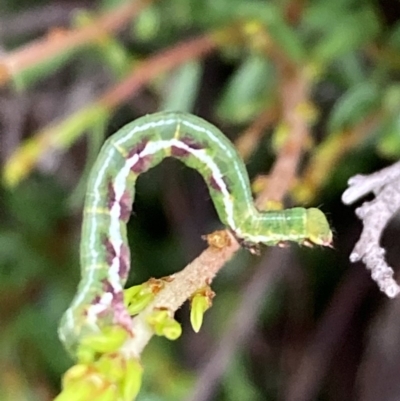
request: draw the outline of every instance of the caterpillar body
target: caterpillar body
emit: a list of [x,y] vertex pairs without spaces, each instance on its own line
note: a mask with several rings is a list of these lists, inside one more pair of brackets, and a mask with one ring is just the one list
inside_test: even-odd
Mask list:
[[59,334],[66,347],[74,354],[79,344],[85,336],[101,332],[106,327],[117,325],[122,327],[131,334],[131,318],[124,305],[123,291],[130,267],[130,253],[127,241],[126,224],[130,217],[135,189],[135,182],[139,175],[158,164],[166,157],[174,157],[196,170],[203,176],[220,219],[234,234],[238,239],[248,243],[273,245],[286,240],[302,243],[306,241],[321,245],[330,245],[332,234],[325,216],[319,209],[298,207],[279,211],[258,212],[253,202],[249,180],[244,164],[232,144],[219,129],[200,118],[189,114],[177,112],[161,112],[142,117],[126,125],[106,141],[94,165],[89,177],[85,202],[80,252],[81,262],[81,279],[77,293],[70,307],[64,315],[59,328]]

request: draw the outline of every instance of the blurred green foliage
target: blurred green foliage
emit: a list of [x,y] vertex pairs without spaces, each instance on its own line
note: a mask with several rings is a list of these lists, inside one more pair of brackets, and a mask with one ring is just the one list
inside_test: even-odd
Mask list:
[[[308,299],[300,318],[304,326],[303,339],[308,337],[348,266],[350,217],[338,202],[347,178],[361,167],[367,172],[400,156],[400,88],[397,82],[400,65],[400,23],[390,23],[386,18],[389,11],[372,0],[265,1],[261,0],[162,0],[150,3],[122,34],[101,34],[98,41],[39,62],[13,76],[14,87],[2,92],[2,105],[23,93],[30,103],[19,137],[28,137],[63,113],[61,99],[67,94],[78,90],[83,81],[101,75],[100,86],[110,88],[115,82],[124,80],[146,58],[193,36],[210,33],[232,26],[244,33],[245,40],[226,40],[208,60],[194,60],[179,66],[174,71],[156,76],[135,99],[117,110],[94,109],[93,115],[79,115],[80,106],[63,129],[72,131],[67,142],[57,145],[70,150],[64,157],[54,151],[41,154],[41,162],[56,159],[57,168],[45,168],[46,162],[15,188],[2,188],[0,195],[0,401],[39,401],[52,399],[59,389],[59,378],[71,362],[57,339],[58,320],[74,294],[79,275],[80,212],[86,174],[105,135],[139,115],[161,109],[177,109],[202,114],[226,130],[233,138],[267,109],[280,105],[281,77],[276,64],[276,53],[307,76],[311,103],[319,114],[312,131],[310,164],[332,137],[340,145],[327,147],[325,160],[342,160],[342,149],[354,156],[343,163],[310,166],[315,170],[321,169],[323,178],[310,191],[309,203],[322,204],[332,221],[340,245],[333,254],[316,250],[298,250],[298,260],[306,286],[296,294]],[[133,269],[132,284],[173,273],[196,256],[203,246],[200,235],[219,227],[203,184],[196,173],[184,171],[176,162],[167,162],[139,180],[133,218],[129,225]],[[183,400],[195,383],[195,374],[189,372],[218,341],[238,301],[237,296],[256,259],[242,252],[220,274],[214,289],[217,293],[213,308],[206,316],[205,329],[196,337],[191,334],[185,312],[178,317],[183,321],[184,337],[175,344],[154,340],[144,354],[145,376],[140,400]],[[279,289],[265,296],[264,307],[256,337],[272,345],[263,347],[257,343],[268,362],[251,361],[251,350],[240,350],[226,373],[218,396],[220,400],[276,400],[281,393],[282,372],[281,359],[299,344],[280,341],[285,324],[292,324],[285,290]],[[27,21],[53,2],[49,1],[4,1],[1,5],[0,23],[15,21],[23,14]],[[123,1],[106,0],[93,3],[91,10],[80,10],[71,16],[70,26],[80,27],[97,20],[97,12],[116,9]],[[247,163],[252,175],[264,173],[271,164],[270,137],[265,137],[257,145],[254,153]],[[60,107],[34,114],[36,94],[41,91],[48,97],[48,101]],[[350,134],[368,118],[375,118],[374,123],[349,143]],[[3,40],[1,46],[11,52],[22,40],[16,35]],[[10,141],[5,114],[1,112],[1,142]],[[79,139],[85,132],[90,134],[86,149]],[[265,130],[269,134],[281,123],[279,114],[274,125]],[[47,33],[38,29],[33,34],[38,38]],[[32,26],[27,22],[25,38]]]

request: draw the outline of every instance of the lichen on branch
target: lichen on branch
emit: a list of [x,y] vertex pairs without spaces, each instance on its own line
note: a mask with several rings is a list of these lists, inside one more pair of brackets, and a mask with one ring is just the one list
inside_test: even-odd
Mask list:
[[394,215],[400,207],[400,161],[391,166],[370,175],[357,175],[350,178],[348,182],[349,188],[343,193],[342,200],[344,204],[351,204],[368,194],[372,193],[376,196],[372,201],[363,203],[356,211],[357,216],[363,221],[363,230],[359,240],[350,255],[350,260],[354,262],[362,260],[371,272],[371,276],[377,283],[379,287],[388,297],[393,298],[397,296],[400,291],[400,287],[393,278],[394,272],[392,268],[388,265],[385,259],[386,250],[380,244],[380,240],[383,232],[389,221]]

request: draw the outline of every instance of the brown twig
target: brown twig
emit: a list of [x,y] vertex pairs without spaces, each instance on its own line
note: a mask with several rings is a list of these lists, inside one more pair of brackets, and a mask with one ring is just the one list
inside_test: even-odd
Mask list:
[[260,208],[263,208],[267,201],[273,201],[282,202],[285,195],[292,185],[296,176],[296,172],[300,157],[305,146],[309,132],[309,125],[305,118],[299,112],[299,107],[308,101],[308,89],[310,84],[305,77],[301,70],[294,70],[290,67],[283,66],[280,69],[281,83],[280,91],[282,108],[282,119],[284,124],[286,124],[290,134],[281,150],[278,158],[272,169],[269,179],[268,188],[273,188],[273,193],[271,189],[261,192],[256,201],[256,205]]
[[154,334],[153,330],[147,325],[147,318],[154,310],[162,308],[173,313],[180,308],[183,303],[197,290],[211,283],[217,273],[233,256],[240,246],[236,240],[229,231],[222,231],[218,233],[225,242],[225,246],[218,248],[210,246],[181,271],[171,276],[171,281],[167,283],[163,289],[157,294],[153,302],[142,312],[134,318],[132,327],[135,335],[125,346],[123,352],[129,357],[139,357],[146,345]]
[[135,67],[131,74],[113,88],[103,95],[99,101],[100,104],[108,109],[112,109],[125,101],[132,96],[146,83],[154,77],[183,63],[196,58],[200,58],[215,49],[219,44],[217,39],[217,34],[208,34],[189,40],[184,41],[172,47],[158,53]]
[[308,1],[306,0],[291,0],[286,6],[285,12],[286,20],[292,25],[296,25],[300,20],[302,16],[304,10],[307,6]]
[[291,250],[274,247],[265,255],[256,268],[252,276],[240,295],[240,303],[231,320],[227,324],[223,336],[219,339],[206,362],[202,368],[195,386],[187,400],[188,401],[206,401],[210,399],[223,375],[230,363],[235,351],[241,347],[251,336],[257,323],[258,318],[263,304],[263,297],[285,273],[286,267],[291,265],[290,261],[293,256]]
[[[123,80],[105,93],[96,101],[60,122],[56,122],[40,131],[12,155],[7,163],[4,173],[4,179],[10,185],[14,185],[28,174],[45,152],[54,149],[63,149],[73,142],[85,129],[90,127],[97,121],[107,115],[115,108],[133,96],[149,81],[156,76],[192,59],[199,58],[217,48],[223,38],[229,37],[230,27],[223,30],[182,42],[155,55],[144,61],[137,67]],[[79,118],[79,124],[76,123]]]
[[248,159],[257,147],[259,143],[260,138],[264,130],[269,126],[276,120],[279,108],[272,106],[262,112],[254,121],[240,136],[236,141],[235,145],[239,153],[244,160]]
[[98,40],[99,32],[114,32],[119,30],[129,22],[133,16],[138,14],[152,0],[139,0],[137,1],[129,1],[114,10],[106,12],[96,20],[84,27],[76,29],[64,30],[51,33],[45,38],[30,43],[16,50],[5,55],[0,61],[0,86],[4,84],[21,72],[47,60],[55,57],[70,50],[75,50],[82,46],[94,41]]

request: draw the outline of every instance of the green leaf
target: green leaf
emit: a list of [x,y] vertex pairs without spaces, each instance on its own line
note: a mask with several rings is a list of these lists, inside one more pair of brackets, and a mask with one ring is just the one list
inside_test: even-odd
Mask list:
[[384,110],[390,113],[394,113],[398,114],[398,113],[400,109],[400,84],[393,83],[386,89],[384,94],[383,95],[382,105]]
[[311,57],[315,63],[323,66],[329,64],[335,59],[345,54],[356,50],[376,36],[379,31],[379,23],[376,15],[372,10],[366,9],[356,13],[340,17],[339,19],[332,16],[332,19],[336,20],[336,25],[327,31],[317,43],[311,53]]
[[395,115],[388,119],[383,121],[382,126],[380,127],[378,135],[381,138],[378,145],[378,151],[384,156],[388,158],[398,159],[400,156],[400,116],[397,112]]
[[184,111],[190,112],[193,109],[195,101],[197,97],[202,71],[202,67],[200,63],[196,61],[192,61],[185,64],[178,68],[172,76],[166,84],[164,89],[165,93],[160,108],[161,110]]
[[145,42],[150,41],[155,39],[160,30],[160,24],[162,19],[162,15],[159,8],[154,5],[150,5],[150,6],[141,11],[137,18],[134,19],[132,28],[133,36],[139,40]]
[[259,113],[268,101],[273,95],[273,90],[275,86],[275,77],[272,65],[263,56],[254,54],[248,57],[235,72],[228,83],[219,101],[217,108],[217,112],[220,118],[233,123],[244,123]]
[[200,331],[203,321],[204,314],[206,310],[210,307],[210,303],[209,299],[205,296],[201,294],[198,294],[193,297],[191,304],[190,319],[193,330],[197,333]]
[[[346,17],[349,13],[348,6],[349,8],[349,0],[337,0],[335,1],[319,1],[310,3],[310,5],[304,9],[301,24],[301,29],[309,34],[324,33],[329,31],[336,26],[339,21]],[[335,15],[335,19],[331,17]]]
[[379,106],[381,93],[377,85],[369,82],[366,82],[361,84],[354,86],[341,97],[334,106],[328,123],[328,129],[331,131],[336,131],[354,125],[354,124],[373,110]]
[[360,84],[366,80],[366,72],[364,67],[362,63],[360,63],[360,57],[355,53],[351,52],[344,55],[344,56],[339,59],[335,60],[334,68],[337,78],[344,87],[347,88],[357,84]]
[[387,40],[387,44],[388,46],[398,50],[400,50],[400,22],[393,27],[389,35]]

